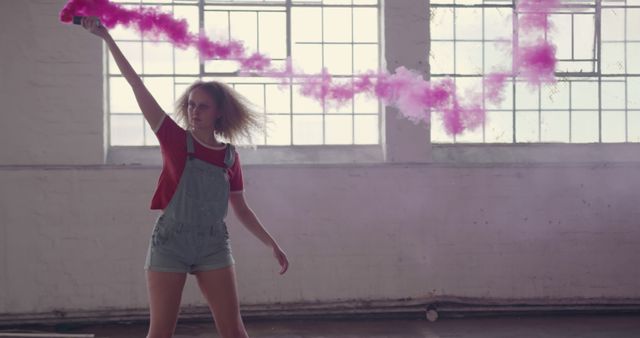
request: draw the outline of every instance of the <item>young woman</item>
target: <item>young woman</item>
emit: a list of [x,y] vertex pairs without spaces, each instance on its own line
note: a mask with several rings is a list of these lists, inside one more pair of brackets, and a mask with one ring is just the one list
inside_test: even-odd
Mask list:
[[232,145],[219,142],[217,136],[233,142],[240,136],[245,136],[258,121],[243,99],[228,86],[217,82],[197,82],[190,86],[176,104],[178,118],[186,121],[186,131],[165,114],[121,52],[107,30],[101,25],[96,17],[84,17],[82,26],[105,41],[121,72],[132,88],[139,106],[145,118],[158,137],[163,156],[163,167],[151,208],[163,210],[153,229],[145,265],[150,306],[150,326],[147,338],[171,337],[174,333],[187,272],[194,275],[213,315],[218,332],[224,338],[248,337],[240,314],[232,257],[225,220],[228,203],[232,206],[235,213],[244,226],[266,245],[272,248],[275,257],[281,266],[281,275],[288,269],[287,256],[264,228],[244,199],[241,167],[237,153]]

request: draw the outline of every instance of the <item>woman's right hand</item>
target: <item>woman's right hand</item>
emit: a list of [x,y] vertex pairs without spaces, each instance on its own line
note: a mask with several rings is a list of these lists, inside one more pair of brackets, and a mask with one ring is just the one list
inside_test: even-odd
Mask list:
[[99,21],[98,17],[94,16],[86,16],[82,18],[82,26],[87,30],[93,34],[98,36],[104,39],[109,35],[108,31]]

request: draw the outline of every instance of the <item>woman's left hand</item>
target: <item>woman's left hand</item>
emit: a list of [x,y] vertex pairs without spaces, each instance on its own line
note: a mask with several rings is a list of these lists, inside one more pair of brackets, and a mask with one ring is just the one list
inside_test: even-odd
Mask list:
[[278,245],[274,245],[273,250],[275,258],[276,258],[281,266],[281,270],[280,273],[281,275],[285,273],[287,271],[289,264],[288,260],[286,255]]

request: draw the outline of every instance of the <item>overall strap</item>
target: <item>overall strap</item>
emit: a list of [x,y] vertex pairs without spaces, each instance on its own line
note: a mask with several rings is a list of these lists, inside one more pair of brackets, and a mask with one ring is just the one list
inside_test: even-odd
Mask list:
[[224,162],[226,167],[229,168],[232,166],[235,160],[235,148],[233,145],[229,144],[228,143],[226,151]]
[[193,159],[194,155],[194,147],[193,138],[189,130],[186,132],[187,140],[187,153],[189,160]]

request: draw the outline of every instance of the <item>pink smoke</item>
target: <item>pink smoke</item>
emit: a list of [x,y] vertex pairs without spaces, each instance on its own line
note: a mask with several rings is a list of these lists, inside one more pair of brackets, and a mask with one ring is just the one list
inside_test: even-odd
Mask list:
[[553,10],[559,7],[560,3],[560,0],[518,0],[517,10],[520,14],[518,26],[520,31],[529,32],[536,32],[541,30],[546,33],[551,27],[548,17]]
[[[429,122],[431,109],[441,114],[446,132],[455,135],[482,125],[485,115],[482,99],[497,105],[503,98],[503,92],[507,79],[513,75],[505,71],[498,71],[484,76],[485,96],[478,93],[465,93],[468,102],[461,102],[458,97],[456,87],[452,79],[448,78],[435,82],[426,81],[419,73],[400,67],[393,74],[370,71],[356,76],[350,81],[336,81],[326,68],[318,74],[306,74],[295,69],[289,59],[283,69],[273,68],[270,58],[259,53],[248,54],[242,42],[233,40],[222,42],[213,41],[202,34],[190,34],[186,20],[175,20],[171,15],[150,7],[143,7],[132,10],[105,0],[70,0],[60,12],[61,22],[71,22],[74,15],[99,17],[103,25],[110,29],[119,24],[128,27],[132,26],[147,36],[156,38],[163,36],[178,48],[196,48],[204,59],[225,59],[237,61],[240,66],[239,73],[278,78],[282,84],[296,83],[301,85],[301,94],[313,98],[325,104],[341,105],[361,93],[376,97],[386,104],[397,107],[403,116],[416,123]],[[555,46],[541,39],[534,39],[533,42],[518,43],[514,53],[514,71],[529,83],[536,84],[555,81]],[[559,5],[559,0],[520,0],[518,10],[521,14],[519,24],[523,37],[542,32],[547,32],[550,27],[547,15]]]
[[514,51],[515,57],[515,68],[518,75],[523,78],[531,85],[536,85],[555,82],[555,72],[557,60],[555,59],[556,47],[550,42],[545,39],[549,30],[552,28],[549,18],[550,13],[560,5],[560,0],[520,0],[517,7],[517,11],[519,15],[518,26],[517,46]]
[[161,12],[159,9],[151,7],[141,7],[135,10],[127,9],[118,4],[114,4],[107,0],[71,0],[65,5],[60,14],[60,21],[69,23],[74,15],[85,16],[98,16],[105,27],[111,28],[119,24],[128,27],[134,25],[136,29],[147,36],[157,38],[164,35],[175,47],[184,48],[192,47],[197,49],[202,56],[207,59],[230,59],[238,61],[241,65],[243,70],[261,71],[269,67],[271,60],[267,57],[258,53],[247,55],[243,42],[231,40],[225,43],[212,41],[203,34],[196,35],[189,32],[186,20],[176,20],[170,14]]

